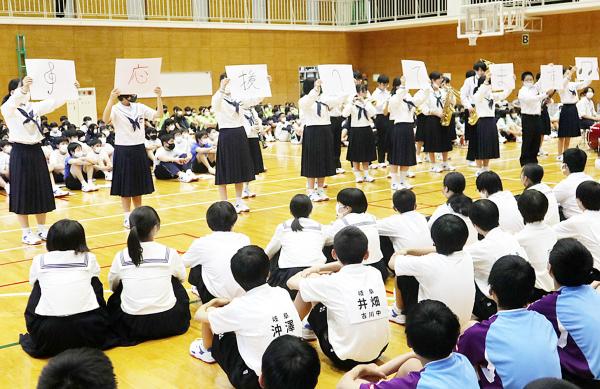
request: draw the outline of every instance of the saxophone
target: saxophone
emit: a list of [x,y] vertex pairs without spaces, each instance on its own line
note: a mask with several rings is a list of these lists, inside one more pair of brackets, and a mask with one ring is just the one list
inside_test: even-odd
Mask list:
[[[475,126],[479,118],[475,110],[473,110],[473,112],[469,114],[468,122],[470,126]],[[490,65],[494,64],[494,63],[488,60],[482,58],[478,60],[480,61],[478,62],[484,62],[489,71]]]
[[452,102],[451,95],[455,96],[460,102],[460,93],[455,89],[450,86],[446,86],[445,89],[447,93],[443,108],[441,123],[442,126],[445,127],[450,125],[453,114],[455,110],[454,104]]

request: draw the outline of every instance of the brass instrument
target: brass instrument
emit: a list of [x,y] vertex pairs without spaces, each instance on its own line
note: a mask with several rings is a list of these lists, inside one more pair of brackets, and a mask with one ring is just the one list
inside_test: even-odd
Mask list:
[[[468,123],[472,126],[476,125],[477,122],[479,118],[475,110],[472,111],[474,112],[469,112],[469,114]],[[480,58],[478,62],[484,62],[489,72],[490,65],[494,64],[494,63],[488,60],[481,58]]]
[[455,107],[452,101],[452,95],[460,101],[460,92],[450,86],[443,87],[447,91],[446,98],[444,103],[441,121],[441,125],[445,127],[450,125],[452,117],[455,111]]

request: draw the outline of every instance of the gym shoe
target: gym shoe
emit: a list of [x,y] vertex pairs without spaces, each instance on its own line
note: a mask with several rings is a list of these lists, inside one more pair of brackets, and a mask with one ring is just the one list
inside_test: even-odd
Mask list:
[[556,158],[556,160],[562,162],[563,160],[563,155],[558,155]]
[[418,164],[421,164],[423,161],[420,156],[416,156],[416,160]]
[[130,222],[128,217],[125,217],[123,223],[124,228],[129,229],[130,229]]
[[105,177],[105,181],[112,181],[113,173],[112,171],[108,172],[110,171],[105,171],[104,173]]
[[475,162],[477,161],[468,161],[468,167],[478,167],[477,163]]
[[30,232],[27,234],[22,236],[22,242],[28,245],[37,245],[41,243],[42,241],[40,237],[35,233]]
[[241,214],[239,213],[245,212],[249,212],[250,210],[250,208],[242,201],[240,201],[236,203],[234,207],[235,207],[236,213]]
[[216,362],[212,355],[211,350],[205,348],[203,342],[203,338],[198,338],[190,344],[189,351],[190,355],[195,358],[201,360],[206,363],[212,364]]
[[369,167],[371,169],[377,169],[379,168],[379,164],[373,163],[375,164],[370,164]]
[[368,176],[368,175],[364,177],[364,181],[368,183],[374,182],[375,180],[375,178],[371,176]]
[[320,197],[316,192],[313,192],[309,194],[309,199],[313,202],[318,202],[322,201]]
[[246,188],[246,189],[243,190],[242,194],[242,198],[244,199],[256,197],[256,194],[250,191],[250,190]]
[[395,307],[389,307],[389,315],[388,320],[395,323],[403,325],[406,323],[406,317],[404,314],[400,313],[397,312],[397,308]]
[[405,181],[406,182],[401,182],[399,185],[399,189],[411,189],[414,187],[411,184]]
[[345,172],[346,171],[342,168],[337,168],[336,170],[336,174],[344,174]]
[[178,178],[179,181],[185,183],[189,183],[191,182],[191,178],[189,174],[185,173],[182,173]]
[[44,229],[45,230],[38,230],[37,235],[42,241],[46,241],[47,240],[48,230]]
[[302,337],[303,339],[308,341],[312,341],[317,339],[316,335],[308,322],[305,322],[302,329]]
[[435,173],[441,173],[443,170],[443,168],[439,166],[435,165],[430,168],[430,172]]
[[71,193],[67,191],[63,191],[63,190],[57,187],[56,186],[53,190],[53,195],[55,198],[67,196],[71,194]]
[[384,162],[379,164],[379,168],[384,168],[388,166],[388,162]]
[[445,171],[455,171],[456,169],[455,167],[448,163],[443,163],[442,165],[442,169]]
[[356,183],[362,183],[364,182],[364,178],[362,177],[356,177],[355,180]]
[[399,189],[398,184],[393,183],[391,186],[391,190],[394,191],[400,190]]
[[407,173],[406,173],[408,178],[414,178],[416,176],[415,173],[409,170],[408,169]]
[[317,191],[317,195],[319,196],[321,202],[322,201],[328,201],[329,199],[329,198],[326,194],[322,189],[321,189]]

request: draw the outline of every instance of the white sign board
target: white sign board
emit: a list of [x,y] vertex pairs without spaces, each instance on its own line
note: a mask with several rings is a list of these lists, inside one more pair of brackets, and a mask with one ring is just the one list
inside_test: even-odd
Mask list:
[[599,72],[598,67],[598,57],[576,57],[575,61],[577,69],[577,80],[600,80]]
[[268,78],[267,65],[263,64],[256,65],[252,64],[250,65],[244,65],[226,66],[225,68],[227,76],[230,80],[229,84],[232,96],[237,99],[246,98],[256,98],[271,97],[271,92],[270,83]]
[[424,61],[406,60],[402,60],[402,71],[406,81],[406,87],[409,89],[422,89],[427,87],[430,85],[430,81]]
[[32,100],[43,100],[48,98],[52,98],[61,101],[72,101],[78,99],[78,92],[75,86],[76,79],[75,66],[74,61],[68,60],[42,59],[25,59],[27,75],[33,79],[33,83],[30,90]]
[[115,80],[114,87],[118,89],[123,94],[136,94],[141,98],[155,97],[154,89],[160,86],[160,73],[162,58],[145,58],[141,59],[116,59],[115,68]]
[[490,64],[491,81],[491,85],[492,89],[497,91],[502,90],[511,90],[515,88],[515,80],[513,63],[505,63],[501,64]]
[[324,65],[318,65],[319,79],[321,80],[323,92],[328,95],[335,96],[352,96],[356,95],[356,86],[353,74],[352,65],[342,64],[326,64]]
[[540,77],[539,84],[542,91],[556,90],[562,89],[563,85],[563,65],[540,65]]
[[209,96],[213,94],[212,85],[212,79],[211,72],[184,72],[180,73],[162,73],[160,78],[163,97],[203,96]]

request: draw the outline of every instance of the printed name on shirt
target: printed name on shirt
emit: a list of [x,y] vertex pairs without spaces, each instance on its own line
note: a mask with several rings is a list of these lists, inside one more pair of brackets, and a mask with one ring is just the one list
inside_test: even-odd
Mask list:
[[293,320],[288,313],[284,312],[285,313],[273,315],[272,318],[271,329],[272,337],[276,338],[286,334],[293,334],[295,330],[295,325]]
[[348,308],[348,313],[351,324],[356,324],[386,318],[388,314],[387,306],[387,302],[385,294],[377,294],[372,288],[364,289],[356,289],[350,296],[346,298],[346,305]]

